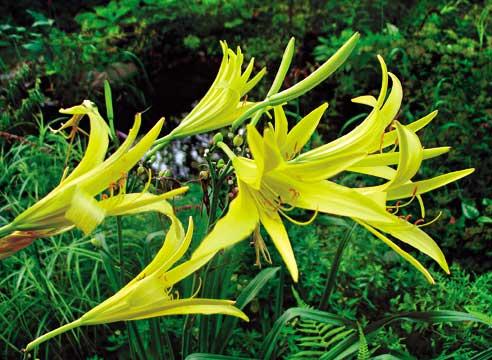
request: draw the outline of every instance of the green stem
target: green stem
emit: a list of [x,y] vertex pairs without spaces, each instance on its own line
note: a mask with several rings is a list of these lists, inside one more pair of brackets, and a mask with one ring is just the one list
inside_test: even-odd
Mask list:
[[324,291],[319,304],[319,309],[325,311],[327,310],[329,301],[335,287],[336,279],[340,264],[343,253],[350,239],[353,232],[357,225],[355,222],[351,227],[346,233],[345,236],[339,244],[337,248],[329,274],[326,280],[325,287]]
[[54,337],[67,331],[83,325],[83,323],[81,319],[77,319],[77,320],[62,326],[37,338],[28,344],[25,350],[27,352],[38,346],[40,344]]
[[[174,352],[172,344],[170,339],[169,334],[166,328],[161,324],[160,324],[159,328],[163,334],[164,335],[164,339],[169,357],[168,359],[173,360],[175,360]],[[166,358],[164,353],[163,355],[162,353],[162,357],[159,358],[163,359]]]
[[169,136],[170,134],[159,139],[154,142],[154,146],[145,156],[145,160],[150,159],[155,153],[163,148],[169,144],[173,139],[173,138]]
[[118,250],[119,257],[120,275],[120,284],[122,287],[125,283],[124,274],[125,269],[124,264],[123,246],[122,229],[121,216],[116,216],[117,228]]
[[[183,325],[182,337],[181,356],[184,360],[190,352],[191,340],[191,330],[193,325],[192,321],[195,319],[194,315],[186,315]],[[198,276],[196,272],[193,277],[193,281],[192,282],[190,295],[194,293],[196,284]]]

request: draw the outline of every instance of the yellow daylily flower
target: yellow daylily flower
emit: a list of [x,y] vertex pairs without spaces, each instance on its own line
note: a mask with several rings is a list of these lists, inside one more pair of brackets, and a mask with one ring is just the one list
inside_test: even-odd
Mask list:
[[[191,216],[186,234],[182,225],[173,213],[172,208],[168,203],[152,201],[146,207],[147,211],[158,211],[168,216],[171,220],[171,224],[162,247],[151,262],[132,280],[114,295],[92,309],[76,320],[39,337],[27,345],[26,351],[30,351],[41,343],[50,339],[62,333],[80,326],[101,324],[122,321],[146,319],[152,317],[189,314],[223,314],[235,316],[248,321],[248,317],[240,310],[232,305],[235,301],[198,298],[193,297],[182,299],[173,291],[173,286],[180,281],[196,271],[211,259],[211,256],[193,259],[182,263],[172,268],[175,263],[185,254],[191,242],[193,231],[193,222]],[[120,199],[116,197],[109,201],[120,207],[119,212],[121,215],[135,213],[130,204],[134,199]],[[147,201],[157,197],[149,194]]]
[[[104,201],[97,201],[94,197],[109,187],[111,193],[116,183],[140,160],[158,136],[163,123],[162,119],[136,144],[132,147],[139,130],[141,121],[140,114],[136,116],[134,125],[130,131],[127,138],[111,156],[104,160],[108,147],[109,128],[92,102],[86,100],[80,105],[59,111],[65,114],[74,115],[61,129],[71,126],[77,126],[82,117],[88,115],[90,122],[90,131],[87,149],[81,161],[75,169],[61,181],[59,185],[43,198],[20,214],[11,223],[0,228],[0,259],[8,256],[27,246],[35,239],[54,235],[76,227],[88,234],[108,215],[118,215],[104,205]],[[124,186],[120,186],[120,193],[124,190]]]
[[[423,159],[433,157],[445,152],[448,148],[431,149],[427,152],[421,147],[419,139],[411,129],[397,123],[395,133],[400,150],[396,157],[392,154],[368,155],[381,149],[382,137],[387,126],[393,122],[401,103],[402,95],[401,85],[397,77],[387,71],[383,59],[379,58],[383,72],[383,80],[379,98],[362,97],[355,100],[374,107],[364,122],[348,134],[325,145],[299,155],[315,129],[327,105],[320,106],[305,117],[289,132],[287,120],[281,107],[275,107],[275,128],[270,124],[262,136],[251,124],[247,129],[247,140],[253,159],[236,156],[225,144],[219,145],[231,159],[238,179],[239,196],[231,202],[228,213],[220,220],[198,248],[193,256],[199,257],[223,248],[243,239],[253,232],[260,221],[269,234],[281,255],[294,280],[298,279],[298,272],[293,252],[281,216],[293,221],[286,213],[295,207],[336,215],[350,217],[362,225],[396,251],[424,274],[429,281],[433,282],[431,275],[421,264],[382,233],[386,233],[410,245],[432,258],[448,273],[449,268],[442,252],[436,243],[419,227],[386,210],[386,200],[416,196],[468,175],[474,169],[468,169],[412,184],[410,180],[418,170]],[[326,179],[344,171],[357,169],[358,164],[368,165],[366,173],[373,172],[389,179],[387,183],[378,187],[354,189],[339,185]],[[387,98],[388,75],[392,80],[393,86]],[[397,162],[397,171],[386,165]]]
[[229,49],[225,41],[221,41],[223,56],[219,70],[213,83],[205,95],[193,109],[180,123],[173,131],[164,137],[156,141],[155,146],[151,153],[162,147],[170,141],[174,139],[215,130],[229,125],[246,111],[252,107],[254,103],[241,100],[261,79],[267,70],[264,68],[254,76],[251,80],[249,79],[254,66],[254,57],[249,63],[244,72],[241,70],[244,58],[240,48],[238,47],[236,53]]

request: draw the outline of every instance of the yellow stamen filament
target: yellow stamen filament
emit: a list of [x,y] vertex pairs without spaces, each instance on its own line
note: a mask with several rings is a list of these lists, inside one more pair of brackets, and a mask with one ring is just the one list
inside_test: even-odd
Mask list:
[[318,214],[318,209],[316,209],[316,210],[312,216],[309,220],[303,222],[296,220],[289,216],[281,210],[278,211],[286,218],[286,219],[295,224],[301,226],[305,226],[309,225],[314,221]]
[[198,277],[199,283],[197,288],[193,294],[192,294],[190,298],[195,298],[199,293],[201,289],[202,285],[202,281],[201,277]]
[[148,174],[148,179],[146,183],[142,192],[143,193],[147,192],[151,184],[152,176],[152,172],[150,168],[149,168],[147,172]]
[[[426,223],[421,224],[417,224],[417,223],[419,220],[414,224],[419,227],[424,227],[432,224],[438,220],[441,216],[442,215],[442,211],[440,211],[438,215],[432,220]],[[419,219],[422,220],[424,219]]]
[[253,240],[252,242],[255,248],[256,257],[255,266],[256,266],[261,269],[262,264],[261,263],[261,258],[263,258],[268,264],[272,264],[271,256],[270,255],[267,247],[261,235],[260,229],[257,225],[253,234]]
[[390,211],[389,212],[395,215],[398,213],[399,209],[407,206],[411,204],[414,200],[416,198],[417,186],[416,186],[413,191],[411,199],[405,203],[401,204],[401,203],[399,200],[395,205],[391,206],[387,206],[386,208],[387,210],[391,209],[395,209],[395,211],[394,212]]

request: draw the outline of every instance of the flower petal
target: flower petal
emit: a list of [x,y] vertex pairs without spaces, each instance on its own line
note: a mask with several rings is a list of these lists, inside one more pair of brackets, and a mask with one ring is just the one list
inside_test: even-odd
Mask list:
[[91,195],[79,189],[76,189],[70,202],[70,205],[65,214],[65,218],[72,222],[78,228],[82,230],[85,234],[89,234],[98,224],[102,222],[105,216],[105,211]]
[[[83,158],[71,173],[62,183],[67,183],[71,180],[89,171],[89,170],[102,163],[107,152],[109,141],[109,127],[99,113],[94,104],[87,100],[85,100],[82,105],[69,109],[61,109],[60,112],[67,114],[75,114],[74,117],[80,117],[80,115],[88,115],[90,122],[90,131],[88,145]],[[77,123],[73,125],[78,127],[78,120]],[[66,124],[62,127],[63,129]]]
[[328,103],[325,103],[312,111],[298,122],[288,134],[285,141],[280,144],[281,154],[287,159],[292,158],[294,154],[298,154],[309,140],[316,128],[322,116],[328,107]]
[[262,161],[263,155],[257,162],[243,157],[239,157],[225,144],[220,142],[216,145],[221,148],[231,160],[237,176],[239,180],[251,186],[256,189],[259,189],[262,177],[263,169]]
[[239,191],[237,196],[231,203],[225,216],[218,221],[210,233],[206,236],[192,255],[192,259],[204,256],[208,254],[214,254],[218,251],[234,244],[242,240],[251,234],[254,230],[259,220],[259,215],[254,200],[250,194],[247,185],[238,180]]
[[432,277],[426,268],[417,260],[411,255],[402,249],[392,241],[384,235],[369,225],[360,220],[354,219],[354,220],[365,228],[370,232],[377,237],[406,260],[418,270],[422,273],[431,284],[435,283]]
[[264,137],[263,135],[264,143],[264,169],[265,173],[270,171],[276,168],[280,165],[286,163],[276,143],[274,133],[271,128],[266,128],[264,131]]
[[[362,167],[385,166],[398,164],[400,155],[399,152],[389,152],[385,153],[371,154],[362,159],[353,166],[356,167]],[[452,148],[448,147],[439,147],[435,148],[423,149],[423,160],[430,159],[439,156],[448,152]],[[348,168],[349,171],[353,171],[352,168]]]
[[297,159],[305,161],[327,156],[330,156],[348,151],[353,152],[373,152],[369,149],[378,148],[380,143],[380,138],[377,134],[383,134],[385,128],[394,118],[389,118],[392,114],[393,107],[400,99],[400,88],[394,85],[384,107],[380,111],[380,108],[385,98],[388,82],[388,73],[383,58],[379,57],[382,73],[382,83],[380,93],[377,101],[377,105],[365,119],[361,124],[347,134],[322,146],[306,152],[298,156]]
[[356,191],[329,181],[321,181],[317,183],[307,183],[288,178],[284,175],[274,179],[275,183],[275,188],[283,200],[285,202],[298,207],[330,214],[383,222],[394,222],[394,220],[386,210],[370,198],[361,194]]
[[474,168],[468,169],[452,172],[429,179],[418,181],[411,183],[403,184],[388,190],[388,200],[393,200],[411,197],[417,195],[425,193],[448,184],[469,175],[474,172]]
[[108,187],[111,183],[115,182],[133,167],[144,155],[156,139],[160,132],[163,124],[163,119],[160,119],[154,126],[139,142],[128,151],[120,156],[116,161],[110,162],[106,165],[104,162],[101,167],[98,167],[92,170],[80,177],[74,180],[71,184],[77,184],[86,191],[91,194],[97,194]]
[[249,321],[248,317],[239,309],[233,306],[234,302],[227,300],[204,299],[196,298],[190,299],[182,299],[167,301],[156,301],[156,303],[146,308],[136,309],[127,317],[120,320],[137,320],[160,316],[178,315],[197,314],[202,314],[206,315],[215,314],[221,314],[235,316],[247,321]]
[[274,211],[270,211],[260,210],[259,214],[261,223],[262,223],[287,267],[292,277],[294,282],[298,282],[298,269],[292,247],[284,225],[278,213]]
[[[439,111],[436,110],[427,115],[422,118],[411,123],[406,125],[411,131],[416,132],[424,127],[428,124],[435,118]],[[396,130],[393,130],[385,133],[384,138],[382,144],[382,148],[385,148],[389,146],[394,144],[397,138],[397,134]]]
[[317,182],[332,177],[341,172],[360,162],[368,154],[364,153],[344,153],[316,160],[301,162],[303,161],[294,161],[287,163],[279,168],[278,171],[284,171],[288,174],[299,180],[307,182]]
[[444,255],[439,247],[432,238],[418,227],[394,216],[395,220],[393,224],[384,223],[384,224],[367,221],[368,224],[383,231],[408,244],[427,255],[436,261],[446,273],[449,273],[449,268]]
[[275,138],[278,146],[281,147],[284,143],[286,140],[288,132],[288,122],[284,111],[282,106],[280,105],[274,107],[275,130]]

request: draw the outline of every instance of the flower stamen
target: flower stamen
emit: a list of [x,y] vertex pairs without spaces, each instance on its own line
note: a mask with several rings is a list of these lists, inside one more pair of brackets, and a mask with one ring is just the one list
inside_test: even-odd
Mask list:
[[424,227],[432,224],[438,220],[441,216],[442,215],[442,211],[440,211],[438,215],[433,219],[430,221],[426,223],[417,223],[421,220],[424,221],[424,219],[420,219],[415,222],[415,225],[419,227]]

